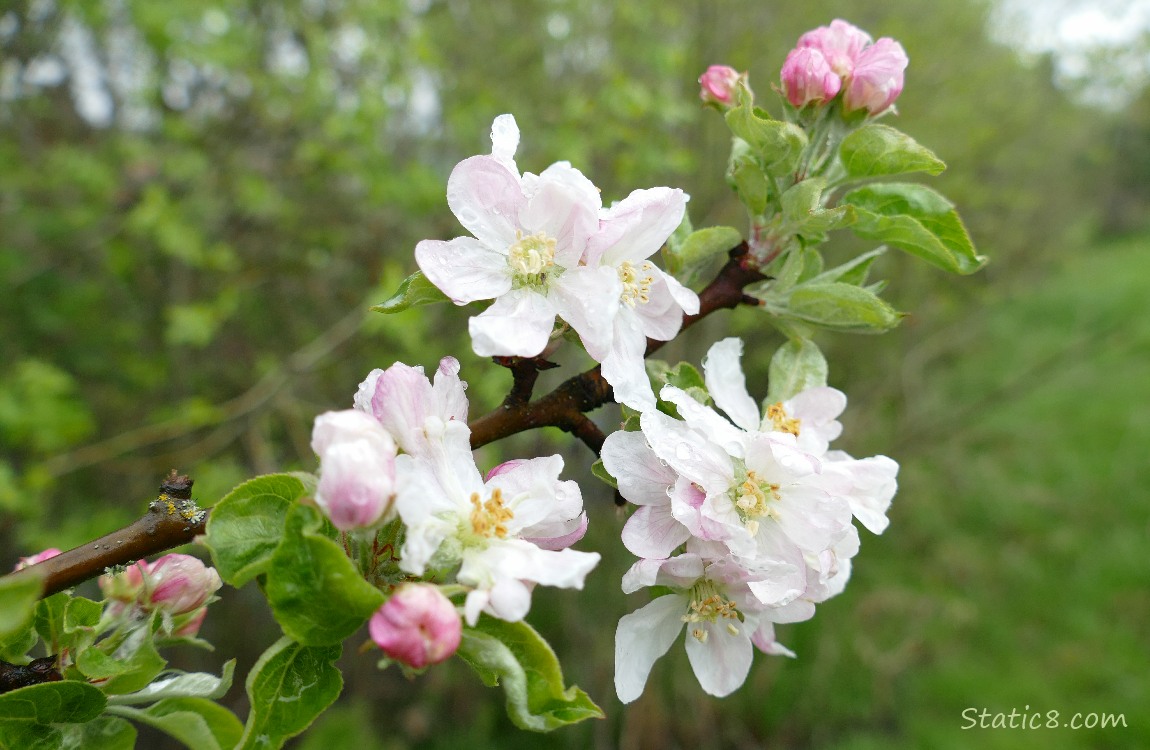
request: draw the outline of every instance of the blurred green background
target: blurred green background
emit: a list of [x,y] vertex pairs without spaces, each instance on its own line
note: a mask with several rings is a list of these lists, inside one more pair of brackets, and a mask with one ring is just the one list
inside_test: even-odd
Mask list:
[[[366,312],[414,269],[414,243],[461,233],[443,198],[447,174],[460,158],[488,151],[492,117],[512,111],[524,132],[518,163],[531,172],[564,158],[590,175],[609,201],[653,184],[684,187],[694,225],[743,222],[722,178],[729,135],[720,118],[698,104],[696,77],[712,62],[744,68],[765,103],[784,57],[801,32],[842,16],[875,35],[900,39],[912,60],[894,124],[936,151],[952,168],[931,183],[956,202],[989,266],[974,278],[955,278],[891,253],[875,269],[893,281],[884,296],[911,317],[884,337],[822,336],[833,382],[850,396],[843,447],[859,456],[886,452],[903,466],[887,534],[865,535],[851,586],[810,621],[780,629],[798,660],[759,657],[744,689],[723,701],[702,694],[678,645],[656,667],[644,697],[624,708],[611,684],[614,622],[645,600],[618,594],[618,578],[632,561],[617,540],[623,519],[587,471],[592,457],[548,430],[487,450],[484,460],[565,450],[569,477],[581,478],[593,525],[583,547],[605,553],[583,594],[539,590],[530,620],[554,642],[570,677],[602,704],[608,717],[542,737],[516,732],[503,715],[502,698],[455,662],[410,682],[347,649],[345,700],[292,746],[314,750],[336,748],[1122,748],[1150,746],[1150,313],[1150,96],[1145,93],[1146,32],[1110,44],[1044,52],[1022,3],[1007,5],[960,0],[753,1],[579,0],[305,0],[281,3],[181,0],[6,0],[0,8],[0,565],[48,546],[71,547],[132,519],[171,467],[190,473],[205,505],[253,473],[315,467],[308,443],[313,415],[347,405],[366,372],[397,360],[430,366],[448,352],[462,358],[474,416],[497,404],[510,379],[466,348],[464,310],[441,306],[386,318]],[[213,669],[234,655],[244,672],[277,632],[255,593],[227,589],[204,629],[219,651],[176,655],[185,668]],[[732,332],[748,338],[752,393],[765,394],[764,367],[779,341],[751,310],[714,316],[668,349],[696,362],[710,341]],[[1126,728],[963,730],[965,710],[1125,714]],[[1044,2],[1031,20],[1086,35],[1091,11],[1136,19],[1145,2],[1066,2]],[[228,699],[245,715],[242,685]],[[572,356],[557,379],[585,364]]]

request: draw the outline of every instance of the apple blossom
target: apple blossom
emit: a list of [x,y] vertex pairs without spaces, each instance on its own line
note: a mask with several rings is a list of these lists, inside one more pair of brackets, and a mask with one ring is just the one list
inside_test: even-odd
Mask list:
[[315,496],[316,502],[337,528],[346,531],[376,527],[391,517],[396,492],[395,481],[395,465],[396,447],[391,437],[378,421],[361,411],[353,409],[322,414],[316,418],[313,430],[312,447],[320,459],[320,476]]
[[798,109],[811,103],[818,105],[828,102],[837,95],[842,86],[842,78],[832,70],[822,52],[812,47],[799,47],[789,52],[781,71],[781,77],[785,94],[789,103]]
[[719,106],[732,105],[734,91],[740,77],[739,72],[732,67],[721,65],[712,65],[698,78],[701,87],[700,97],[705,103]]
[[18,571],[60,555],[62,551],[56,548],[49,548],[30,556],[19,558],[14,570]]
[[872,117],[888,109],[900,95],[904,84],[904,72],[908,64],[908,58],[902,46],[891,38],[881,38],[861,52],[856,59],[853,71],[846,84],[843,99],[844,111],[849,112],[865,108]]
[[462,629],[460,617],[454,606],[438,587],[430,584],[404,584],[397,588],[391,596],[369,620],[369,631],[371,638],[387,656],[405,665],[419,669],[444,661],[456,652],[461,641]]
[[841,19],[835,19],[827,26],[822,26],[803,34],[798,41],[797,47],[814,49],[821,53],[834,73],[843,78],[848,77],[853,70],[859,55],[865,46],[871,43],[872,37],[864,31]]
[[465,394],[466,386],[459,378],[460,364],[454,357],[447,356],[441,360],[432,382],[427,377],[422,366],[411,366],[397,362],[386,370],[374,369],[360,385],[354,400],[356,409],[374,415],[405,453],[424,455],[430,450],[425,431],[429,418],[443,422],[455,420],[466,423],[468,412],[468,401]]

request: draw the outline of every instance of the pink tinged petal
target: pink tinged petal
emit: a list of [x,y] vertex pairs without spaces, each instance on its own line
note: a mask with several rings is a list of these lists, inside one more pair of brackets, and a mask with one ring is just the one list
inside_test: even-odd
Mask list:
[[825,57],[834,71],[841,76],[849,75],[859,55],[865,46],[871,42],[871,36],[864,31],[841,19],[836,19],[828,26],[823,26],[802,35],[797,46],[818,49]]
[[742,530],[741,523],[733,504],[724,492],[711,496],[705,494],[686,477],[679,477],[670,494],[672,515],[689,530],[692,537],[708,541],[721,541],[732,546],[732,550],[737,550],[732,537],[741,536],[745,538],[746,548],[739,548],[748,553],[751,544],[749,535]]
[[648,300],[645,304],[640,302],[631,307],[620,308],[638,319],[638,326],[645,336],[663,341],[671,340],[677,335],[682,326],[683,310],[667,287],[666,280],[670,278],[656,267],[644,272],[649,274],[652,280],[648,292]]
[[466,423],[468,416],[468,401],[465,393],[467,384],[459,379],[460,365],[458,360],[453,357],[448,356],[441,359],[439,366],[434,377],[433,391],[437,408],[435,414],[445,421],[458,420]]
[[833,71],[830,64],[822,52],[814,48],[801,47],[793,50],[788,54],[781,71],[781,78],[787,99],[792,106],[800,108],[810,103],[821,104],[833,99],[838,93],[842,85],[841,77]]
[[730,456],[718,446],[708,440],[700,433],[691,429],[684,423],[655,410],[642,413],[641,420],[642,430],[655,454],[688,480],[698,485],[707,493],[725,493],[731,486],[734,479],[734,469]]
[[676,548],[692,537],[690,531],[672,515],[670,505],[648,505],[639,508],[628,520],[622,531],[622,542],[631,553],[642,558],[665,558],[670,556]]
[[767,620],[762,620],[752,636],[752,641],[756,648],[767,654],[774,655],[784,655],[792,658],[796,658],[796,654],[775,640],[775,634],[773,624]]
[[622,284],[613,270],[608,268],[577,267],[569,269],[552,283],[549,296],[556,308],[558,315],[576,331],[589,355],[597,361],[602,361],[608,352],[613,334],[613,323],[621,305]]
[[810,553],[817,554],[829,548],[842,539],[850,525],[850,508],[843,500],[831,496],[822,490],[814,487],[793,486],[783,490],[777,503],[778,523],[785,534],[801,548]]
[[369,622],[370,637],[389,657],[409,666],[420,669],[445,660],[455,653],[461,641],[462,628],[459,616],[453,604],[434,585],[420,584],[405,584],[400,586],[372,617]]
[[38,564],[61,554],[63,552],[57,548],[48,548],[33,555],[19,558],[14,570],[22,570],[32,565]]
[[908,64],[908,57],[900,44],[889,38],[881,38],[860,53],[846,88],[843,99],[844,111],[848,112],[863,108],[872,116],[879,114],[891,106],[901,93],[904,83],[904,71]]
[[718,407],[722,409],[733,422],[744,430],[751,432],[759,431],[760,417],[758,406],[747,391],[745,376],[741,366],[743,343],[739,338],[729,337],[713,344],[708,351],[703,361],[705,383],[708,391]]
[[376,390],[378,379],[383,373],[382,369],[376,368],[370,372],[365,380],[360,383],[353,399],[353,408],[373,416],[372,401]]
[[321,457],[321,470],[315,500],[337,529],[348,530],[372,527],[387,519],[393,506],[396,491],[395,480],[394,456],[381,455],[371,443],[364,439],[335,444],[328,448]]
[[598,235],[589,247],[587,262],[592,265],[599,264],[617,266],[626,261],[638,262],[646,259],[658,251],[682,221],[688,197],[682,190],[665,187],[658,187],[635,191],[603,213]]
[[512,291],[502,296],[484,312],[468,321],[474,352],[481,356],[519,356],[532,357],[540,354],[546,346],[554,325],[555,313],[554,305],[544,296],[526,289]]
[[501,492],[504,502],[515,516],[507,527],[512,534],[533,533],[540,524],[565,521],[577,515],[582,509],[582,500],[578,485],[571,481],[561,482],[558,478],[563,466],[562,456],[555,455],[521,461],[492,478],[485,486],[485,494],[490,495],[497,489]]
[[371,412],[405,452],[414,454],[425,451],[426,438],[424,428],[427,418],[435,413],[433,389],[420,366],[414,367],[397,362],[375,378],[375,388],[371,400]]
[[854,459],[841,452],[835,451],[828,454],[824,466],[828,490],[845,498],[854,516],[872,533],[880,534],[890,525],[886,513],[897,490],[898,463],[885,456],[877,456],[861,459]]
[[455,166],[449,178],[447,188],[448,205],[462,225],[481,243],[489,248],[502,251],[517,240],[516,232],[520,228],[518,217],[526,203],[518,174],[498,159],[490,156],[476,156],[464,160]]
[[668,491],[675,483],[678,475],[654,454],[642,433],[617,431],[608,436],[601,451],[601,457],[605,468],[617,481],[620,494],[630,502],[643,506],[650,505],[669,505]]
[[624,593],[633,593],[641,588],[659,585],[688,590],[703,575],[705,568],[703,560],[697,554],[685,553],[666,559],[643,559],[636,562],[624,575],[622,581],[622,589]]
[[367,441],[381,456],[388,455],[393,458],[395,454],[395,445],[391,437],[378,421],[362,411],[352,409],[339,411],[326,412],[316,417],[313,427],[311,446],[315,453],[321,456],[334,445],[359,440]]
[[681,618],[687,610],[687,598],[679,595],[668,595],[657,598],[640,609],[621,618],[617,627],[615,643],[615,687],[620,701],[630,703],[641,695],[655,661],[666,653],[674,642],[683,626]]
[[646,338],[636,324],[635,315],[618,315],[615,321],[614,339],[610,350],[602,361],[601,374],[612,387],[615,400],[634,409],[644,412],[655,409],[655,399],[645,367]]
[[685,287],[673,277],[661,271],[658,271],[658,277],[667,287],[669,292],[684,313],[691,315],[695,315],[699,312],[700,306],[698,295],[693,291]]
[[458,237],[450,241],[430,240],[419,241],[415,249],[415,259],[421,271],[431,282],[458,305],[481,300],[494,299],[508,292],[512,285],[512,276],[506,253],[497,251],[471,237]]
[[[588,529],[588,519],[586,513],[581,513],[580,515],[563,525],[564,531],[547,537],[525,536],[523,539],[545,550],[560,550],[565,549],[582,539]],[[533,529],[531,533],[543,533],[547,531],[538,526]]]
[[[717,622],[688,623],[687,629],[686,646],[689,661],[704,692],[717,697],[723,697],[735,691],[744,683],[749,672],[753,656],[750,634],[743,631],[748,627],[747,623],[721,619]],[[698,627],[707,633],[704,642],[690,634]],[[739,633],[733,635],[728,629],[728,625],[735,627]]]
[[577,266],[584,253],[588,238],[598,227],[599,194],[589,180],[566,162],[560,162],[552,165],[540,175],[533,193],[518,218],[525,234],[541,234],[556,240],[555,263],[561,268],[572,269]]
[[504,114],[495,118],[491,128],[492,156],[510,170],[519,173],[514,159],[520,140],[520,132],[513,114]]
[[744,442],[747,435],[708,407],[700,403],[688,394],[677,387],[668,385],[661,390],[660,398],[674,405],[682,419],[692,428],[700,432],[731,456],[742,457],[744,453]]

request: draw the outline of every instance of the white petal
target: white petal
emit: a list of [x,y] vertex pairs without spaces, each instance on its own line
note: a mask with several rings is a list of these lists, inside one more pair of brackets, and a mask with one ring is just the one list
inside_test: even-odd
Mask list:
[[554,324],[555,314],[554,307],[546,297],[528,290],[512,290],[497,299],[495,303],[481,314],[469,320],[469,329],[475,353],[481,356],[519,356],[532,357],[541,353],[547,344]]
[[491,588],[486,609],[493,616],[508,622],[516,622],[521,620],[529,613],[531,602],[531,589],[523,581],[512,579],[501,579]]
[[478,300],[493,299],[507,292],[511,287],[511,277],[506,255],[495,251],[472,237],[459,237],[450,241],[424,240],[418,243],[415,250],[416,262],[426,277],[457,304],[464,304]]
[[686,590],[694,585],[704,572],[704,562],[698,555],[691,553],[684,553],[668,559],[640,559],[624,575],[622,581],[622,590],[626,593],[632,593],[642,588],[657,585]]
[[700,403],[684,391],[674,386],[666,385],[660,392],[661,399],[675,405],[678,412],[687,425],[703,434],[711,441],[719,446],[730,455],[739,458],[744,457],[744,443],[746,434],[708,407]]
[[629,501],[638,505],[670,504],[667,491],[675,482],[678,475],[654,454],[641,432],[627,432],[619,430],[608,436],[601,450],[601,456],[605,468],[617,481],[620,494]]
[[615,317],[619,311],[622,286],[617,274],[610,268],[577,267],[567,270],[552,283],[549,296],[553,301],[559,316],[577,332],[589,355],[597,361],[602,361],[607,354],[613,334]]
[[655,399],[645,367],[646,338],[637,325],[638,321],[635,315],[621,312],[616,316],[613,342],[610,350],[602,362],[602,376],[611,384],[616,401],[638,410],[646,412],[655,408]]
[[699,485],[707,493],[725,493],[730,487],[734,477],[734,469],[729,455],[718,446],[708,440],[700,433],[690,429],[685,423],[653,410],[642,414],[641,419],[642,430],[656,455],[689,480]]
[[526,204],[518,175],[504,163],[492,156],[476,156],[464,160],[455,166],[449,178],[447,188],[447,199],[449,207],[463,226],[482,243],[492,249],[503,251],[517,240],[516,231],[519,227],[518,216]]
[[712,345],[703,361],[706,387],[718,407],[722,409],[735,424],[747,431],[758,431],[760,424],[760,418],[758,406],[748,393],[744,374],[741,365],[743,343],[739,338],[729,337]]
[[686,313],[690,315],[694,315],[698,313],[700,308],[700,304],[698,296],[695,292],[685,287],[673,277],[661,271],[659,271],[663,281],[667,287],[669,292],[681,309]]
[[448,356],[442,358],[434,378],[433,390],[437,406],[437,415],[445,421],[453,420],[459,420],[466,423],[468,416],[468,402],[465,392],[467,384],[459,379],[460,365],[458,360],[453,357]]
[[636,556],[644,558],[667,558],[680,545],[686,542],[691,536],[690,531],[673,516],[670,505],[649,505],[641,507],[629,518],[622,531],[622,541],[625,547]]
[[520,132],[513,114],[503,114],[495,118],[491,128],[492,156],[510,169],[517,172],[517,167],[514,161],[514,156],[520,141]]
[[[740,687],[746,680],[754,656],[749,633],[743,632],[747,627],[746,623],[721,620],[715,623],[688,624],[686,642],[687,655],[694,672],[705,692],[716,697],[724,697]],[[691,635],[693,627],[701,627],[708,633],[704,643]],[[727,629],[728,622],[740,630],[737,635],[732,635]]]
[[615,684],[618,697],[623,703],[630,703],[641,695],[654,662],[668,651],[682,628],[681,616],[687,611],[687,599],[678,595],[669,595],[655,599],[642,608],[621,618],[616,631],[615,650]]
[[599,194],[593,184],[577,170],[564,161],[552,165],[541,174],[526,205],[520,213],[519,220],[525,234],[541,233],[556,240],[555,264],[567,269],[575,269],[582,257],[589,236],[598,229]]
[[639,320],[639,325],[645,336],[662,341],[669,341],[677,336],[682,326],[683,318],[683,308],[671,293],[667,283],[669,277],[657,268],[651,271],[652,281],[648,294],[648,302],[636,305],[632,310]]
[[421,366],[414,367],[397,362],[381,373],[375,380],[375,389],[370,401],[372,412],[386,430],[390,433],[405,452],[413,454],[422,453],[426,440],[423,430],[426,419],[434,414],[432,385],[427,379]]
[[600,231],[589,254],[588,262],[616,266],[625,261],[641,261],[655,254],[681,222],[688,197],[681,190],[664,187],[648,189],[634,191],[621,201],[605,211],[600,224]]

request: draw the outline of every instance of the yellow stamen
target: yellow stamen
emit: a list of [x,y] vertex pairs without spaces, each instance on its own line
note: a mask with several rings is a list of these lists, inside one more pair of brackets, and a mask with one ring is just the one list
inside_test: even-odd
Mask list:
[[478,493],[472,493],[470,499],[473,509],[470,515],[470,521],[476,534],[486,537],[506,538],[508,534],[506,523],[514,518],[513,512],[505,506],[500,488],[496,488],[486,502],[482,502]]
[[653,272],[655,268],[649,261],[645,261],[637,270],[630,261],[624,261],[618,268],[618,276],[623,285],[622,301],[630,307],[634,307],[638,304],[647,304],[650,299],[650,290],[654,280]]
[[797,436],[799,435],[801,420],[789,417],[780,401],[767,407],[766,413],[766,417],[772,424],[775,431],[788,433]]

